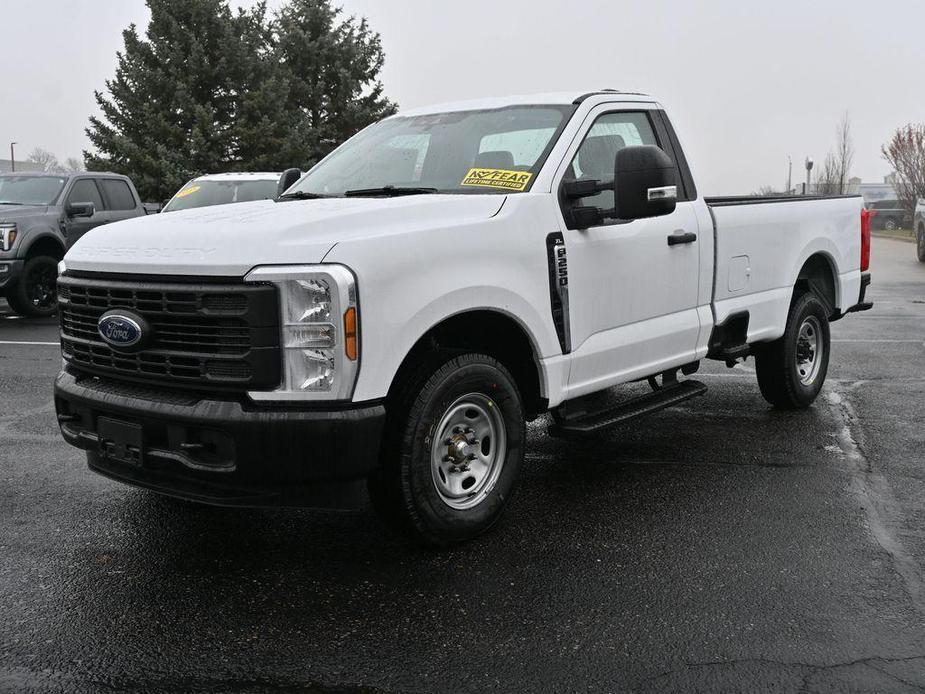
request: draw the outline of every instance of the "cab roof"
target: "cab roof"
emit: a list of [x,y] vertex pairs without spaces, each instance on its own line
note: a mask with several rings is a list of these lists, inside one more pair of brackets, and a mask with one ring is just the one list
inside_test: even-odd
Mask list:
[[449,112],[494,109],[525,105],[576,105],[588,98],[596,96],[619,96],[621,100],[650,102],[654,100],[648,95],[636,92],[622,91],[611,89],[585,91],[554,92],[525,95],[514,95],[444,103],[402,111],[397,116],[414,116]]

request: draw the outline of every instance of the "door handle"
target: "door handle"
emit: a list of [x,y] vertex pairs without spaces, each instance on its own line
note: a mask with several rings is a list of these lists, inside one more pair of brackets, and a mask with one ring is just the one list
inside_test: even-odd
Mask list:
[[696,241],[697,237],[696,233],[690,232],[677,234],[668,235],[667,240],[669,246],[692,243]]

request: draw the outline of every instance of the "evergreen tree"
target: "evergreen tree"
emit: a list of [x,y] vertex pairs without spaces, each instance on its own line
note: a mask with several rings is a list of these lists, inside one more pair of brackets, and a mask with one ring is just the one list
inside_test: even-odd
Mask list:
[[317,161],[350,136],[371,123],[396,112],[396,105],[385,98],[379,76],[384,60],[379,33],[372,32],[365,19],[341,18],[341,8],[332,7],[330,0],[292,0],[277,13],[273,23],[274,49],[281,69],[285,71],[289,86],[285,110],[291,124],[288,146],[283,150],[292,163],[306,168]]
[[[145,38],[140,37],[134,24],[123,32],[125,50],[119,53],[115,78],[106,82],[108,94],[95,93],[103,118],[91,117],[87,135],[99,153],[84,153],[88,168],[113,170],[131,176],[144,199],[163,199],[173,194],[187,179],[198,174],[247,167],[259,154],[241,146],[242,139],[249,139],[248,123],[277,120],[271,115],[256,112],[255,101],[275,108],[285,91],[261,60],[271,61],[263,44],[267,35],[264,4],[249,12],[232,13],[225,0],[146,0],[152,14]],[[248,88],[257,82],[260,87],[252,92]]]
[[385,98],[378,76],[384,61],[379,35],[370,30],[365,20],[342,19],[329,0],[292,0],[269,21],[263,1],[250,10],[231,11],[226,0],[146,0],[152,16],[143,38],[133,24],[123,34],[125,49],[119,53],[115,78],[106,81],[106,93],[95,93],[103,117],[91,117],[87,134],[96,151],[83,153],[89,170],[111,170],[131,176],[143,198],[156,201],[170,196],[191,177],[205,173],[241,170],[282,170],[291,166],[308,167],[361,128],[395,111],[395,105]]

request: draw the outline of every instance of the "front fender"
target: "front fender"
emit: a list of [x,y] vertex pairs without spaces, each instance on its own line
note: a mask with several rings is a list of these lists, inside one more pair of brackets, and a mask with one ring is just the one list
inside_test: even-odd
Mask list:
[[[521,327],[530,342],[532,353],[523,355],[524,359],[535,361],[542,380],[541,389],[545,391],[545,378],[541,359],[545,351],[537,337],[545,328],[541,315],[521,297],[506,288],[494,286],[481,286],[456,290],[435,299],[410,316],[401,330],[397,331],[381,360],[377,359],[381,366],[381,373],[368,374],[377,379],[386,379],[375,383],[371,378],[368,384],[375,392],[386,393],[400,365],[416,343],[432,329],[444,321],[457,315],[474,311],[488,311],[498,313],[511,319]],[[477,331],[482,328],[474,322],[470,329]]]
[[27,257],[35,245],[40,242],[54,242],[60,251],[62,257],[66,249],[62,234],[46,223],[44,223],[28,227],[24,233],[20,232],[21,245],[17,243],[16,257],[21,258]]
[[[353,401],[384,398],[401,363],[417,341],[438,323],[459,313],[476,310],[495,311],[516,321],[527,335],[535,353],[523,357],[537,359],[544,382],[543,361],[561,353],[551,314],[547,252],[542,225],[501,224],[496,220],[398,235],[375,237],[336,245],[324,260],[349,266],[357,276],[360,320],[361,363]],[[477,324],[470,329],[481,330]]]

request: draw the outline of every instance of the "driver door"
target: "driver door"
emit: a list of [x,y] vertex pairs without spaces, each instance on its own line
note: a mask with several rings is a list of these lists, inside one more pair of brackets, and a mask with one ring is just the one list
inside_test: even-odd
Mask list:
[[67,247],[70,248],[79,238],[92,229],[110,221],[100,190],[95,179],[85,176],[74,181],[65,198],[65,216],[66,214],[67,204],[93,202],[95,211],[93,216],[86,218],[66,217],[65,226]]
[[[599,225],[586,229],[562,231],[567,252],[572,356],[567,397],[578,396],[694,361],[700,325],[697,309],[700,261],[696,236],[700,231],[692,201],[682,200],[683,187],[678,176],[679,199],[674,211],[664,216],[625,220],[606,219]],[[589,115],[583,136],[562,175],[562,181],[588,179],[614,181],[614,157],[619,148],[636,145],[656,145],[671,153],[671,148],[659,140],[653,114],[645,110],[614,110],[614,104],[600,106]],[[583,200],[582,204],[610,210],[614,207],[613,189]],[[694,242],[669,244],[668,236],[694,233]]]

